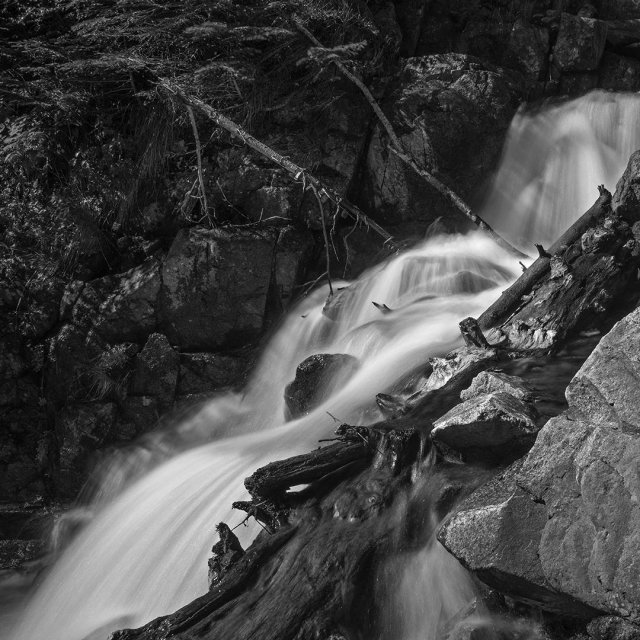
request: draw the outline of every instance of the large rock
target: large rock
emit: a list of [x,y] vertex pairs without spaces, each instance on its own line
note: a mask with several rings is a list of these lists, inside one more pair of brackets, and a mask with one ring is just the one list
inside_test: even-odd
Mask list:
[[607,24],[599,20],[563,13],[561,17],[559,33],[553,51],[553,59],[558,68],[563,72],[583,72],[597,69],[603,54],[606,40]]
[[[639,360],[634,354],[640,344],[640,308],[613,327],[576,375],[567,392],[569,410],[545,424],[521,468],[514,467],[511,480],[501,480],[497,499],[490,500],[478,492],[441,529],[440,539],[465,565],[478,572],[480,578],[515,597],[528,598],[544,608],[562,612],[563,603],[578,603],[588,611],[598,611],[619,617],[636,624],[640,621],[640,429],[640,413],[636,407],[640,384]],[[510,549],[512,538],[519,539],[518,549]],[[530,561],[524,567],[521,554],[529,554]]]
[[432,438],[461,453],[465,459],[498,462],[513,459],[531,445],[538,430],[531,410],[522,401],[507,393],[501,391],[479,395],[456,406],[433,423]]
[[548,64],[549,48],[549,32],[545,29],[531,24],[519,17],[513,25],[508,42],[508,55],[510,59],[510,66],[515,66],[529,79],[535,81],[542,79]]
[[521,378],[494,371],[483,371],[474,378],[471,385],[460,394],[461,400],[467,400],[483,394],[487,394],[499,392],[505,392],[524,402],[530,402],[533,398],[533,393],[531,388]]
[[87,284],[76,304],[74,320],[78,325],[83,323],[77,315],[86,300],[90,300],[89,305],[97,300],[98,306],[93,313],[89,310],[89,317],[85,319],[92,323],[96,331],[103,339],[115,343],[127,341],[141,341],[157,327],[157,304],[161,284],[160,263],[158,259],[154,258],[120,275],[105,277]]
[[318,405],[330,392],[346,382],[358,367],[358,361],[355,357],[345,354],[316,354],[307,358],[297,367],[295,379],[285,388],[285,403],[291,418],[297,418],[306,414]]
[[[422,167],[437,174],[463,197],[468,198],[487,176],[499,157],[504,137],[519,100],[520,84],[515,74],[487,64],[472,56],[457,54],[439,54],[407,59],[398,80],[398,88],[392,97],[388,111],[403,146]],[[413,222],[424,231],[428,223],[440,216],[451,218],[459,215],[441,195],[420,179],[389,150],[389,141],[378,125],[373,134],[367,157],[365,195],[367,208],[386,224]],[[459,225],[467,224],[460,216]]]
[[640,151],[636,151],[631,156],[628,164],[622,176],[616,186],[616,190],[613,198],[612,205],[614,212],[631,222],[640,221]]
[[[183,349],[213,349],[222,345],[244,344],[258,336],[262,329],[273,264],[280,278],[274,291],[280,287],[290,293],[306,252],[304,243],[291,243],[291,248],[284,248],[273,257],[280,232],[264,231],[190,228],[182,230],[175,239],[163,266],[160,318],[161,328],[172,343]],[[277,270],[283,260],[287,264],[286,269]]]
[[180,371],[177,390],[178,395],[184,395],[210,392],[217,388],[230,386],[240,382],[247,368],[247,360],[240,357],[211,353],[185,353],[180,355]]

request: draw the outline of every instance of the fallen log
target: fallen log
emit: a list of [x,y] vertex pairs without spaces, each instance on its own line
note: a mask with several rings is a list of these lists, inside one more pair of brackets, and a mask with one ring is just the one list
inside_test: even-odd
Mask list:
[[233,121],[220,112],[196,97],[188,95],[182,88],[166,79],[160,79],[157,86],[181,102],[187,107],[198,110],[218,126],[225,130],[242,143],[285,170],[295,181],[299,183],[304,191],[310,191],[322,202],[331,202],[338,211],[353,219],[357,223],[361,223],[375,232],[388,244],[393,245],[393,237],[386,230],[339,194],[305,169],[293,162],[253,136]]
[[506,339],[505,347],[518,350],[551,349],[561,342],[569,332],[577,328],[587,329],[597,325],[616,301],[621,300],[624,293],[637,278],[637,270],[640,265],[640,250],[632,228],[629,223],[610,209],[611,194],[601,186],[598,200],[549,250],[549,257],[540,257],[479,319],[479,324],[483,329],[494,328],[494,336],[500,336]]
[[[478,322],[462,321],[470,342],[481,342],[481,327],[504,331],[511,327],[504,345],[482,348],[467,346],[432,361],[429,377],[400,397],[386,396],[381,399],[393,417],[367,427],[339,426],[336,435],[341,442],[300,456],[266,465],[246,480],[254,499],[242,507],[283,509],[270,534],[263,531],[243,555],[236,549],[237,556],[211,591],[175,613],[152,622],[140,629],[118,632],[115,640],[207,639],[232,637],[239,640],[308,640],[333,637],[343,639],[377,636],[377,607],[375,592],[381,562],[429,537],[435,522],[423,514],[440,513],[443,504],[449,509],[458,496],[473,489],[484,477],[476,469],[455,465],[455,474],[434,452],[435,466],[424,471],[425,436],[434,421],[459,402],[460,393],[479,372],[498,365],[503,357],[514,357],[514,347],[523,344],[520,326],[528,317],[528,330],[555,327],[550,344],[557,344],[578,328],[589,313],[597,315],[625,296],[624,289],[636,275],[640,253],[630,225],[609,210],[610,194],[603,189],[597,203],[549,251],[550,257],[540,257]],[[424,475],[420,491],[411,481],[419,467]],[[291,487],[309,482],[308,488],[292,493]],[[534,328],[536,309],[542,314]],[[223,553],[234,545],[222,544]]]

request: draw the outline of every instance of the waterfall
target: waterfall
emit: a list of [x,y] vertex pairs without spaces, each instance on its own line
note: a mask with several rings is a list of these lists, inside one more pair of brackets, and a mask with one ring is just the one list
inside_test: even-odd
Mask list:
[[596,196],[595,186],[602,183],[613,193],[631,154],[640,148],[640,95],[595,91],[578,99],[534,113],[519,113],[514,119],[509,130],[498,172],[484,208],[484,218],[500,232],[530,252],[534,242],[548,247],[592,204]]
[[[364,274],[355,283],[333,283],[344,301],[332,320],[322,312],[328,289],[321,287],[291,310],[269,343],[244,392],[216,396],[198,415],[174,428],[191,448],[171,450],[171,439],[159,434],[156,454],[135,453],[115,459],[97,499],[93,518],[60,558],[33,597],[11,635],[11,640],[81,640],[106,637],[112,629],[138,626],[159,615],[171,612],[207,591],[206,561],[215,538],[214,525],[223,520],[233,527],[242,521],[244,515],[230,510],[231,503],[244,497],[243,479],[264,463],[304,452],[330,433],[335,425],[329,413],[346,423],[367,424],[380,418],[374,394],[389,390],[433,355],[441,355],[459,343],[458,320],[479,315],[521,271],[516,261],[480,233],[432,238]],[[611,189],[636,144],[637,97],[597,93],[533,115],[517,115],[510,131],[502,163],[483,215],[492,225],[518,239],[547,243],[589,207],[597,195],[595,185],[605,182]],[[403,560],[402,593],[414,593],[401,633],[404,640],[436,637],[426,628],[432,623],[434,607],[452,615],[474,594],[463,571],[436,543],[430,542],[423,550]],[[303,358],[316,353],[345,353],[356,357],[361,365],[345,385],[328,393],[321,405],[302,418],[285,422],[283,392]],[[236,532],[246,544],[254,532],[241,526]],[[371,303],[385,304],[394,312],[384,314]],[[147,470],[134,480],[139,464]]]

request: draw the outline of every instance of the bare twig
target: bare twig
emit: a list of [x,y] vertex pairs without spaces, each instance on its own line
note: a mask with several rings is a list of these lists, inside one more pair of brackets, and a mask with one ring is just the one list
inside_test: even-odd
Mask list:
[[[196,146],[197,166],[200,196],[202,200],[202,204],[204,216],[208,218],[209,216],[209,211],[203,174],[201,148],[199,135],[193,109],[191,105],[186,105],[195,141]],[[214,220],[215,218],[215,212],[214,214]]]
[[[474,213],[467,203],[458,196],[454,191],[425,169],[419,167],[411,156],[406,153],[391,123],[384,113],[368,87],[337,58],[332,58],[331,61],[347,79],[357,86],[373,110],[388,136],[391,143],[390,150],[420,177],[447,199],[470,220],[491,237],[496,243],[509,252],[519,258],[527,257],[526,255],[514,247],[493,230],[487,223]],[[294,16],[293,21],[297,29],[311,41],[316,47],[324,47],[307,28]]]
[[240,140],[245,145],[256,151],[288,172],[296,181],[301,183],[305,191],[312,188],[319,190],[345,214],[352,218],[356,222],[362,222],[383,238],[385,244],[395,246],[392,236],[384,228],[367,216],[357,207],[346,200],[332,189],[304,169],[251,135],[237,124],[212,107],[197,98],[187,95],[180,87],[165,79],[160,79],[157,86],[185,104],[200,111],[216,124]]

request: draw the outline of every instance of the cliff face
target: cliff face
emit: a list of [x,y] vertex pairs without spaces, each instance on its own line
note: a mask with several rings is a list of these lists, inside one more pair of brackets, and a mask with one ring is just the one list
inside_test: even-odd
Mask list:
[[[76,496],[99,452],[135,439],[156,425],[161,417],[205,397],[212,389],[240,384],[260,338],[286,306],[324,269],[322,233],[317,202],[279,170],[198,116],[192,122],[186,109],[157,88],[159,78],[170,77],[358,204],[399,240],[419,237],[438,216],[450,230],[469,224],[437,191],[427,189],[390,151],[389,141],[359,90],[335,70],[331,56],[344,61],[374,92],[412,157],[473,203],[477,202],[498,158],[504,133],[519,103],[547,95],[582,93],[591,88],[640,89],[638,3],[564,3],[562,12],[550,2],[280,2],[213,3],[194,0],[179,5],[120,1],[108,2],[6,2],[1,60],[2,92],[0,225],[3,245],[0,270],[0,502],[71,500]],[[335,272],[355,273],[385,252],[372,234],[335,219]],[[290,19],[293,13],[327,47],[314,49]]]

